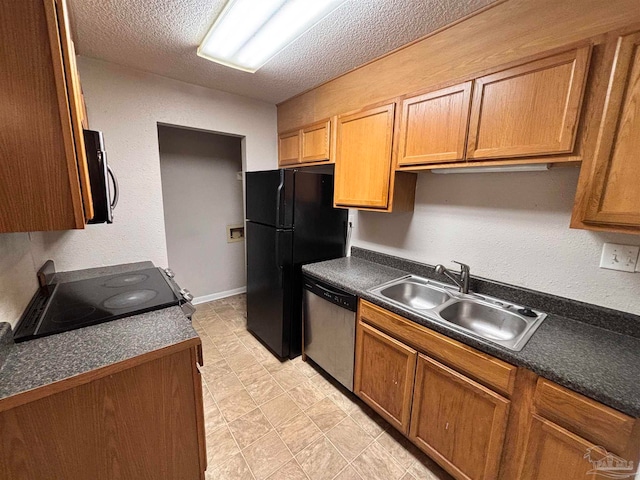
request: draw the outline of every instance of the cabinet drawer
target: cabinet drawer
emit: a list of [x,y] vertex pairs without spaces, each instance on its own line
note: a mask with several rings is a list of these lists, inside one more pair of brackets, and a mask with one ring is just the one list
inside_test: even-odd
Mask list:
[[362,299],[359,307],[362,320],[375,326],[417,349],[421,350],[449,366],[469,376],[475,380],[507,396],[511,396],[517,371],[517,367],[499,360],[402,317],[387,311]]
[[594,443],[602,446],[616,454],[624,454],[631,437],[635,420],[617,411],[553,383],[545,379],[540,378],[537,385],[534,403],[537,411],[540,415]]

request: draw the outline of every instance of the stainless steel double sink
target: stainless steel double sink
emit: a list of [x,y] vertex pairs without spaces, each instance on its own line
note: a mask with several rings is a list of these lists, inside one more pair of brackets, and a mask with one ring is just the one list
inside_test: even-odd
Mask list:
[[474,293],[464,294],[457,291],[454,286],[411,275],[385,283],[368,291],[372,294],[405,310],[453,329],[461,333],[474,338],[495,343],[514,351],[520,351],[547,315],[506,301]]

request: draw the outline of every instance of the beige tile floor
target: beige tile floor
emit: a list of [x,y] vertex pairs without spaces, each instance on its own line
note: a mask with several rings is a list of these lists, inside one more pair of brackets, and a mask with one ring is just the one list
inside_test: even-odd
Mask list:
[[245,295],[239,295],[197,306],[193,323],[202,340],[204,353],[203,386],[208,464],[206,480],[244,479],[295,480],[301,479],[320,480],[443,480],[451,478],[356,397],[320,372],[319,368],[298,358],[281,362],[246,330]]

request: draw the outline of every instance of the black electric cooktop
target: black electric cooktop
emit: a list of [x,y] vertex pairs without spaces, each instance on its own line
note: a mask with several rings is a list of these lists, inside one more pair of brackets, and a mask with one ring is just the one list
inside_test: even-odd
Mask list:
[[39,289],[19,322],[14,335],[14,340],[18,342],[75,329],[116,319],[180,304],[179,295],[170,279],[157,267],[130,272],[70,282],[47,285]]

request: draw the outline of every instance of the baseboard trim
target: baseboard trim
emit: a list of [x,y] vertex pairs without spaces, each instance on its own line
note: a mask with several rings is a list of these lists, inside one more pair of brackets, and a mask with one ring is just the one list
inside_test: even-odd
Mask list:
[[228,297],[246,292],[246,286],[235,289],[229,290],[208,295],[196,297],[192,300],[192,304],[196,305]]

